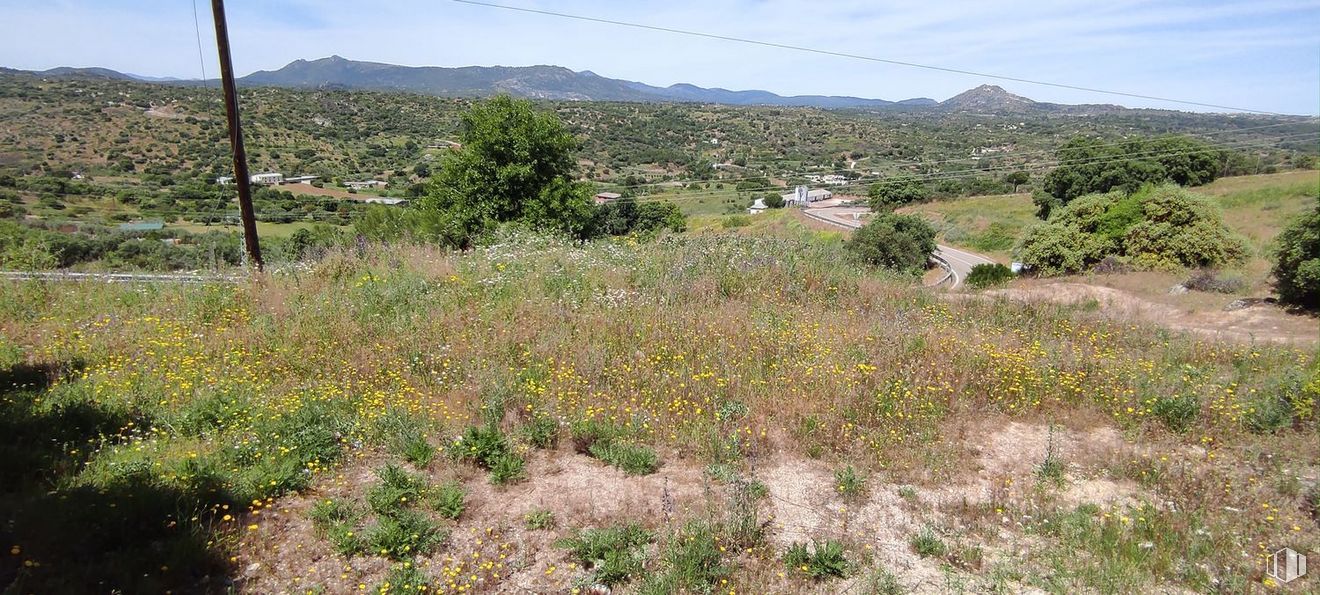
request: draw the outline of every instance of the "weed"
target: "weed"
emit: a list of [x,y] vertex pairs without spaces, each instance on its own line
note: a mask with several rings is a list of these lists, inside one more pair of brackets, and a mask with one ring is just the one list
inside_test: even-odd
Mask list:
[[590,454],[594,457],[631,475],[646,475],[655,472],[659,467],[659,459],[657,454],[647,446],[620,442],[595,442],[590,449]]
[[507,439],[497,426],[492,423],[485,426],[470,426],[460,438],[451,445],[451,455],[458,460],[470,461],[485,469],[490,470],[495,464],[496,460],[507,454],[510,449]]
[[765,525],[759,518],[758,501],[765,497],[765,485],[757,481],[750,482],[739,479],[731,483],[724,525],[724,531],[730,543],[745,548],[753,547],[761,543],[764,537]]
[[1293,409],[1291,405],[1286,399],[1275,396],[1258,398],[1250,403],[1243,418],[1243,422],[1247,429],[1256,434],[1272,434],[1292,425],[1293,421]]
[[381,516],[376,526],[371,529],[366,538],[366,544],[372,553],[398,560],[409,558],[415,555],[426,555],[446,539],[447,534],[434,523],[421,514],[411,510],[403,510],[389,516]]
[[823,542],[813,541],[810,550],[806,544],[794,543],[787,549],[783,557],[784,562],[790,569],[801,571],[814,580],[822,580],[830,577],[845,578],[851,571],[851,564],[847,559],[842,544],[834,539]]
[[512,452],[506,452],[496,457],[491,463],[489,477],[492,484],[502,485],[519,481],[526,477],[525,470],[526,462],[523,458]]
[[557,542],[558,547],[568,549],[573,558],[593,573],[595,581],[610,587],[623,583],[640,573],[643,567],[644,555],[643,548],[652,540],[652,535],[637,523],[603,528],[581,530],[572,536]]
[[552,511],[545,509],[539,509],[528,512],[524,517],[524,526],[529,530],[550,530],[555,528],[557,524],[556,519]]
[[1185,432],[1196,419],[1200,412],[1200,401],[1194,394],[1157,398],[1152,407],[1152,412],[1169,430],[1179,433]]
[[420,501],[427,486],[424,478],[415,475],[391,463],[376,471],[381,481],[370,488],[367,494],[367,501],[373,512],[385,516],[398,514],[403,510]]
[[465,502],[466,492],[458,481],[449,481],[436,488],[431,495],[431,502],[433,509],[446,519],[458,519],[462,514],[466,506]]
[[415,592],[422,593],[427,591],[432,583],[431,579],[409,560],[392,567],[383,582],[371,592],[380,594],[389,593],[404,593]]
[[1056,430],[1051,425],[1045,457],[1036,470],[1036,475],[1039,480],[1052,483],[1060,484],[1065,481],[1066,464],[1056,451],[1054,435]]
[[593,446],[599,443],[609,443],[626,436],[627,430],[622,426],[605,421],[594,419],[579,420],[572,423],[570,427],[571,436],[575,451],[582,454],[588,454]]
[[835,483],[836,491],[846,499],[851,500],[855,500],[859,498],[864,494],[866,487],[866,481],[856,470],[851,464],[835,471]]
[[861,583],[868,595],[901,595],[907,591],[898,580],[894,574],[886,569],[880,567],[876,567],[870,571]]
[[722,563],[722,555],[715,531],[707,522],[691,521],[679,532],[670,539],[662,556],[662,571],[650,575],[638,591],[642,593],[655,594],[680,592],[699,593],[710,593],[721,578],[728,574],[729,568]]
[[898,495],[905,500],[911,502],[915,502],[918,500],[919,496],[916,490],[913,486],[905,485],[898,488]]
[[317,532],[329,539],[339,553],[347,556],[361,552],[365,546],[362,536],[356,531],[356,526],[363,516],[361,511],[350,503],[333,499],[317,501],[308,514]]
[[909,544],[915,553],[924,558],[943,558],[948,552],[948,547],[931,529],[925,528],[920,532],[911,536],[909,540]]
[[421,468],[427,467],[435,457],[436,451],[435,447],[428,442],[424,436],[418,435],[407,437],[400,446],[397,454],[409,462]]
[[549,415],[539,414],[531,417],[521,429],[521,434],[524,440],[533,447],[547,449],[554,447],[559,437],[559,426],[557,421]]

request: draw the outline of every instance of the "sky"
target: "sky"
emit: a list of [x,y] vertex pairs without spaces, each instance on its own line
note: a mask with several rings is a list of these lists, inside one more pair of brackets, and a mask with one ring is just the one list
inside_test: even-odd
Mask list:
[[[615,0],[490,0],[495,3],[744,38],[1011,77],[1289,114],[1320,115],[1320,0],[1051,0],[1047,1],[777,0],[666,0],[658,3]],[[555,65],[661,86],[680,82],[731,89],[763,89],[782,94],[845,95],[895,100],[922,96],[942,100],[980,84],[995,84],[1032,99],[1065,103],[1103,103],[1200,111],[1225,111],[927,70],[481,7],[444,0],[229,0],[227,7],[234,63],[239,74],[276,69],[292,61],[338,55],[351,59],[417,66]],[[193,0],[0,0],[0,21],[8,24],[0,42],[0,66],[37,70],[60,66],[98,66],[141,75],[186,78],[215,77],[218,70],[209,1],[196,0],[201,42],[200,56]]]

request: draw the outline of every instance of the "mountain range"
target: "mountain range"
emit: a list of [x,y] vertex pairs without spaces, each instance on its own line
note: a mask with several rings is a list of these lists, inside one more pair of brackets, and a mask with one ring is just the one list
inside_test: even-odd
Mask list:
[[[1037,102],[1009,92],[995,85],[982,85],[942,102],[927,98],[915,98],[896,101],[845,96],[802,95],[784,96],[761,90],[732,91],[720,88],[705,88],[683,83],[662,87],[600,76],[590,71],[579,72],[557,66],[495,67],[414,67],[350,60],[337,56],[313,60],[297,60],[277,70],[256,72],[238,79],[239,86],[268,86],[301,89],[343,89],[404,92],[445,96],[479,97],[505,93],[518,97],[558,100],[647,102],[686,102],[715,104],[839,108],[937,109],[962,112],[1087,111],[1123,109],[1119,106],[1101,105],[1071,106]],[[134,75],[103,68],[78,68],[63,67],[42,71],[18,71],[0,68],[0,72],[25,72],[39,76],[96,78],[184,85],[203,84],[198,80],[181,80]]]

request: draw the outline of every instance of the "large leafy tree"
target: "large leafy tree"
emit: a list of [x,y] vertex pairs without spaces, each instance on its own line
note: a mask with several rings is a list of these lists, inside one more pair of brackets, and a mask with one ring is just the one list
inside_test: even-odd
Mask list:
[[900,176],[877,183],[871,186],[868,193],[871,209],[877,212],[891,210],[907,204],[923,201],[929,197],[930,193],[929,189],[917,179],[907,176]]
[[1083,137],[1073,138],[1055,153],[1060,165],[1043,178],[1040,192],[1034,199],[1042,219],[1047,218],[1051,212],[1080,196],[1118,191],[1130,194],[1149,184],[1172,182],[1185,186],[1195,186],[1213,181],[1221,169],[1224,153],[1199,141],[1185,137],[1167,136],[1148,139],[1139,139],[1118,143]]
[[1316,209],[1298,218],[1279,236],[1275,254],[1276,262],[1274,269],[1277,289],[1283,302],[1320,310],[1320,200]]
[[927,222],[918,216],[889,213],[880,213],[860,229],[856,230],[846,244],[847,249],[863,262],[903,272],[918,272],[924,269],[936,248],[936,230]]
[[555,115],[537,112],[530,101],[501,96],[476,104],[461,117],[462,147],[445,155],[419,203],[423,209],[437,212],[443,237],[462,246],[499,223],[515,221],[580,237],[591,236],[594,211],[588,185],[573,180],[577,142]]

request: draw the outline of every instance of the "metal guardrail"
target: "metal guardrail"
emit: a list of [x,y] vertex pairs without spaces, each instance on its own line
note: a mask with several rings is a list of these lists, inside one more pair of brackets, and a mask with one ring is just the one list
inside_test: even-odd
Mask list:
[[20,271],[0,271],[0,278],[9,280],[30,281],[34,280],[47,281],[66,281],[124,283],[181,283],[192,284],[225,283],[233,284],[243,282],[244,277],[224,275],[176,274],[120,273],[92,273],[57,271],[26,272]]

